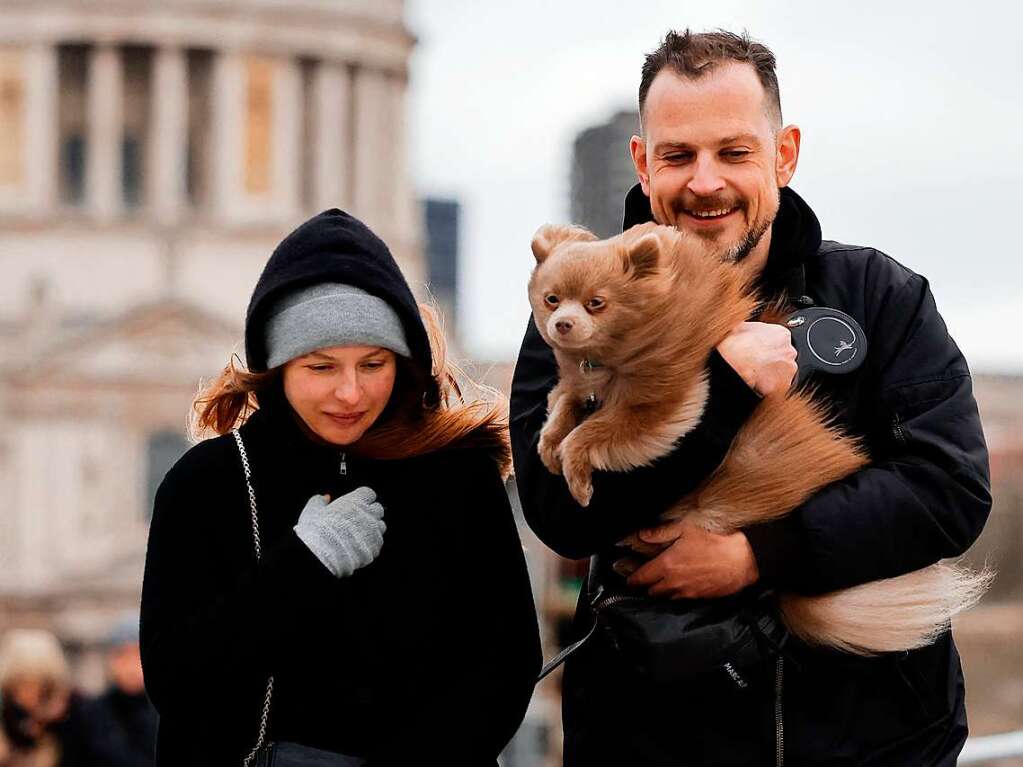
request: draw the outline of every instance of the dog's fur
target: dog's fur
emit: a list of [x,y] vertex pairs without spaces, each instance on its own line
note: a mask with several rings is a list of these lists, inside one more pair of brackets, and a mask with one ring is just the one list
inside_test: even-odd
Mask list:
[[[540,435],[539,454],[550,472],[563,474],[574,497],[585,507],[592,497],[592,469],[622,471],[649,463],[663,455],[701,419],[708,392],[705,366],[712,351],[734,327],[749,317],[757,302],[746,267],[726,262],[699,239],[667,227],[647,223],[603,242],[581,227],[543,226],[531,243],[537,263],[528,288],[536,326],[556,356],[560,379],[548,399],[548,419]],[[818,490],[868,464],[861,445],[830,422],[825,406],[804,389],[766,397],[736,437],[722,464],[698,488],[665,513],[666,520],[691,515],[707,530],[723,533],[785,516]],[[815,597],[780,594],[779,609],[789,629],[807,642],[861,654],[910,649],[931,643],[954,614],[978,601],[991,576],[971,572],[955,564],[941,563],[911,573]],[[629,543],[646,557],[661,551],[632,537]],[[584,419],[587,398],[599,401],[599,409]],[[774,321],[781,321],[786,312],[775,306]]]

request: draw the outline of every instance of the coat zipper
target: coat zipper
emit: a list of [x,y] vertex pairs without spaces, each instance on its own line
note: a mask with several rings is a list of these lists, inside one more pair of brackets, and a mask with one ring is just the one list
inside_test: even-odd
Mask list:
[[784,763],[784,732],[783,709],[783,679],[784,659],[784,655],[779,655],[776,662],[775,709],[776,741],[776,767],[783,767]]
[[893,417],[893,424],[892,429],[893,435],[897,442],[904,444],[907,442],[901,424],[898,414],[896,413]]
[[340,464],[339,471],[341,477],[347,476],[348,472],[348,469],[346,461],[346,453],[340,453]]

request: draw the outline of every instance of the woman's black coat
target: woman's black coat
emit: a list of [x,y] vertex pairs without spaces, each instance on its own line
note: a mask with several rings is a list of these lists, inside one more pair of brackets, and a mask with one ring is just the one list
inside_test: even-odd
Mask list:
[[[251,463],[259,512],[263,556],[255,562],[248,498],[236,444],[230,435],[198,444],[168,474],[158,492],[148,550],[142,605],[142,649],[147,689],[161,715],[157,762],[167,765],[236,764],[255,742],[267,675],[275,675],[269,737],[346,753],[370,755],[370,765],[409,764],[425,759],[447,764],[491,764],[523,719],[540,659],[536,618],[523,553],[498,467],[490,456],[474,450],[450,450],[408,460],[368,462],[345,456],[347,475],[340,473],[341,451],[316,445],[298,429],[289,412],[257,412],[241,430]],[[385,546],[376,561],[347,578],[335,579],[291,530],[308,498],[316,493],[337,497],[363,484],[374,489],[385,510]]]
[[[141,646],[147,689],[161,716],[156,757],[161,765],[238,764],[256,741],[267,676],[275,678],[269,737],[369,757],[369,767],[423,763],[490,765],[521,723],[540,663],[538,628],[523,552],[495,457],[480,448],[448,449],[401,461],[367,461],[315,442],[299,426],[278,388],[260,396],[262,407],[241,429],[251,463],[260,524],[262,560],[255,559],[249,502],[236,442],[230,434],[195,445],[169,472],[158,491],[150,535],[142,599]],[[355,285],[386,300],[401,317],[414,364],[429,372],[432,362],[427,336],[411,292],[386,246],[362,223],[339,210],[327,211],[301,225],[277,246],[255,288],[245,324],[248,369],[265,370],[264,319],[274,300],[295,288],[326,281]],[[337,497],[362,485],[373,488],[383,506],[387,529],[379,558],[347,579],[335,579],[292,531],[307,500],[316,493]],[[436,401],[436,387],[429,384],[423,399]]]

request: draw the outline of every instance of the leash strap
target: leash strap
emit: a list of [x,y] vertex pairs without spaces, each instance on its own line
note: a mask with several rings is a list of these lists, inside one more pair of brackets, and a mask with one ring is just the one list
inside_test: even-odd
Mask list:
[[543,666],[536,679],[535,683],[538,683],[551,673],[569,657],[589,641],[594,634],[597,628],[597,620],[595,619],[593,625],[584,637],[565,648],[547,663]]

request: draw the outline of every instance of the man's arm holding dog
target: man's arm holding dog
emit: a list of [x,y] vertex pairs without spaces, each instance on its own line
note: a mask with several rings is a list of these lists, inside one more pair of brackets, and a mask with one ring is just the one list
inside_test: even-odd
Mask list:
[[[717,596],[731,593],[761,577],[779,587],[806,594],[822,593],[909,572],[964,552],[979,535],[991,506],[986,448],[966,362],[948,334],[924,279],[914,274],[878,310],[874,326],[885,330],[871,339],[873,374],[877,377],[876,429],[865,437],[875,461],[864,469],[827,487],[783,519],[745,530],[746,551],[728,536],[714,536],[682,521],[642,532],[640,539],[669,547],[633,574],[632,584],[652,586],[651,593],[677,597]],[[748,558],[752,553],[756,567],[750,570]]]
[[[582,558],[613,544],[646,523],[651,525],[659,514],[701,482],[720,463],[734,437],[759,400],[758,395],[719,353],[712,356],[710,365],[710,394],[702,422],[680,441],[673,452],[651,465],[626,472],[594,472],[594,496],[588,508],[579,507],[569,492],[563,477],[550,474],[536,453],[540,431],[546,418],[547,395],[558,379],[556,360],[530,320],[516,366],[511,398],[511,434],[517,484],[525,517],[538,537],[553,550],[569,558]],[[789,381],[796,368],[784,348],[770,361],[762,349],[770,345],[761,332],[740,326],[741,336],[727,351],[731,363],[740,371],[756,371],[765,387],[770,379],[783,377],[790,364]]]

